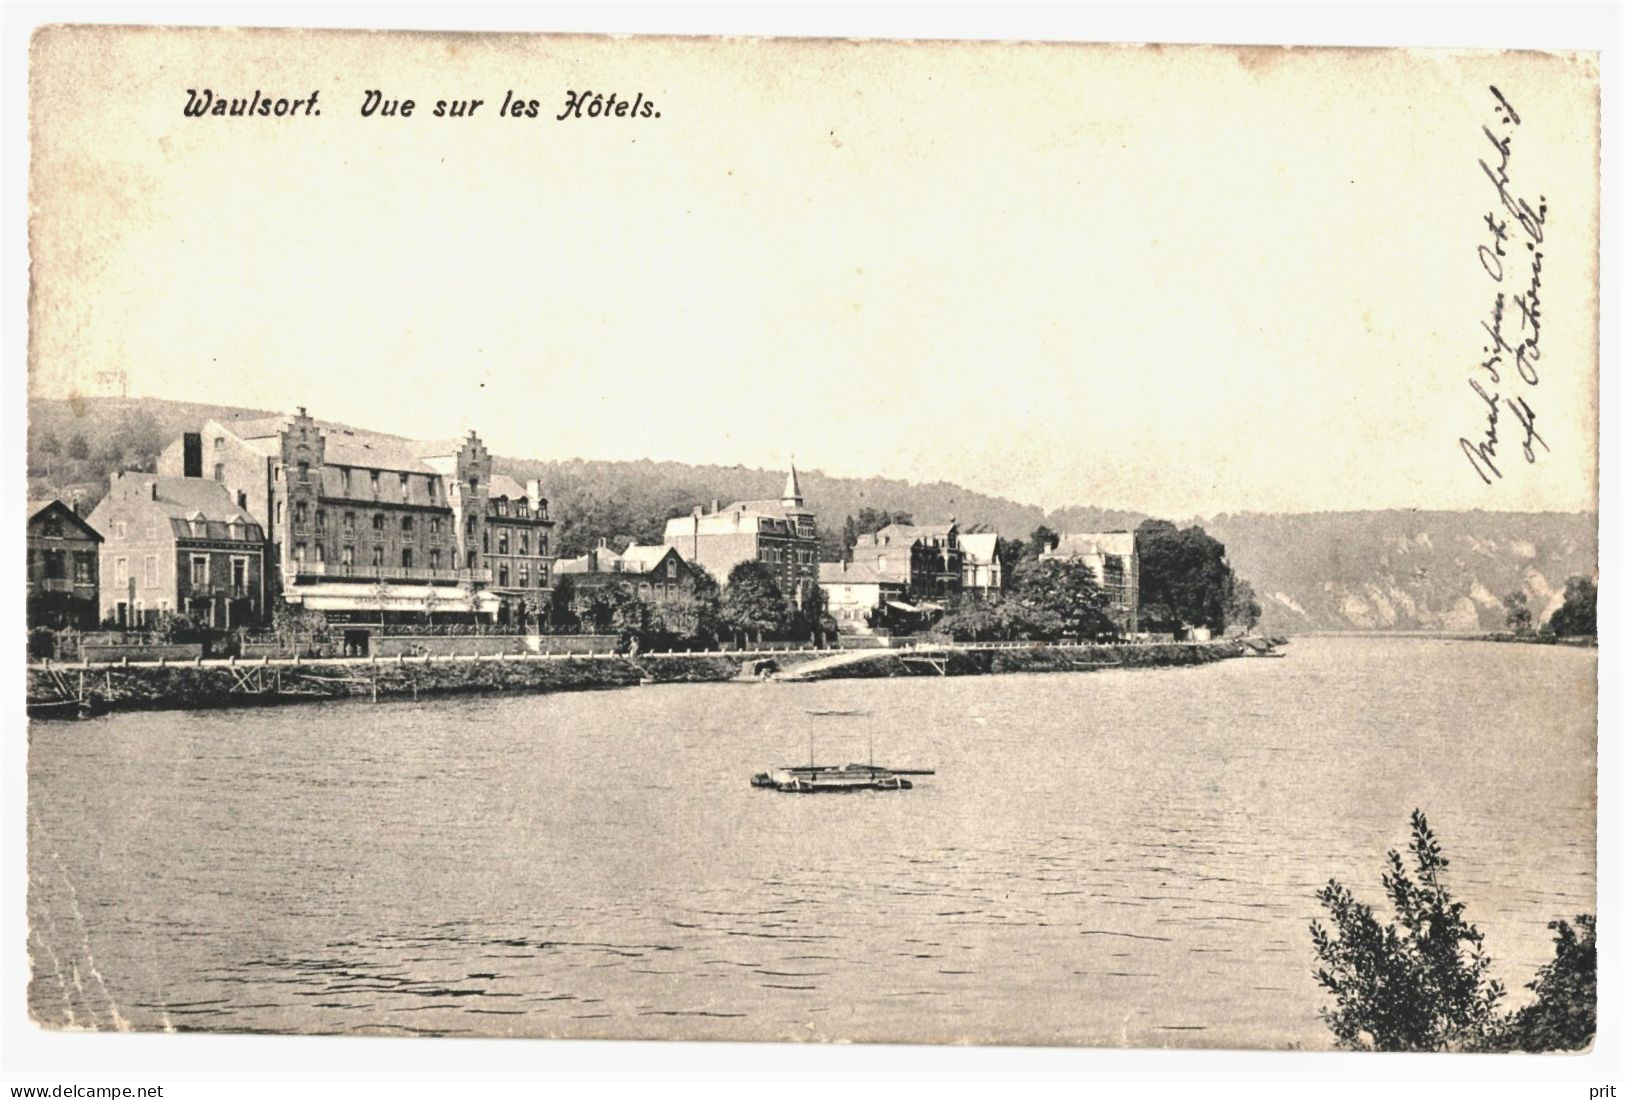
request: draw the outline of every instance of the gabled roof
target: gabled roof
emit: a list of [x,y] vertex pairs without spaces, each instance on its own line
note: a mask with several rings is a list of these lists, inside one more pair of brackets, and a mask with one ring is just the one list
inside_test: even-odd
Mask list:
[[70,507],[59,499],[52,498],[44,500],[32,500],[28,502],[28,520],[30,524],[43,514],[54,509],[59,510],[61,515],[80,530],[83,536],[100,542],[104,537]]
[[[463,443],[459,440],[415,440],[323,420],[313,420],[323,437],[326,464],[422,474],[444,472],[427,460],[456,454]],[[235,435],[254,451],[269,456],[279,454],[279,436],[293,424],[294,416],[280,415],[246,420],[214,420],[216,424]]]
[[905,543],[887,544],[866,544],[860,543],[851,549],[852,559],[848,570],[862,567],[872,572],[875,577],[894,583],[908,583],[911,574],[913,541]]
[[675,555],[681,560],[674,547],[663,545],[646,545],[632,544],[620,555],[624,572],[637,573],[655,572],[668,555]]
[[779,519],[786,519],[788,510],[782,500],[753,500],[733,502],[716,514],[725,514],[733,512],[756,513]]
[[1119,531],[1095,533],[1069,533],[1060,535],[1056,548],[1043,552],[1042,557],[1068,559],[1100,555],[1131,556],[1135,553],[1135,537],[1133,532]]
[[528,499],[527,490],[514,479],[508,475],[502,474],[492,474],[487,489],[487,495],[491,498],[506,497],[511,500]]
[[[617,567],[622,557],[606,545],[594,548],[579,557],[557,560],[553,568],[555,574],[606,574],[618,572]],[[596,569],[593,565],[596,556]]]
[[923,539],[944,539],[957,530],[957,524],[951,521],[943,524],[906,524],[892,523],[871,534],[859,535],[858,540],[859,545],[872,546],[908,547]]
[[198,537],[220,538],[230,537],[229,527],[236,524],[242,531],[245,538],[257,540],[263,537],[258,523],[243,509],[238,507],[223,484],[209,479],[179,477],[126,471],[114,479],[109,493],[97,507],[97,514],[105,508],[133,508],[154,513],[169,519],[179,535],[189,534],[187,527],[200,519],[205,523],[207,534]]
[[819,581],[823,584],[869,584],[906,585],[905,579],[892,570],[880,571],[873,562],[856,560],[850,562],[819,562]]

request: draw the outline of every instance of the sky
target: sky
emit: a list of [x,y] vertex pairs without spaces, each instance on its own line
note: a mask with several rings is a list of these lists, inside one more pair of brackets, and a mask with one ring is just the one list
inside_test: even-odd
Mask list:
[[[478,431],[498,455],[649,459],[781,468],[789,460],[836,475],[944,480],[1048,508],[1084,503],[1167,514],[1374,508],[1595,509],[1596,431],[1596,74],[1589,58],[1531,55],[821,42],[623,40],[68,30],[40,35],[33,50],[31,389],[40,397],[114,392],[286,410],[422,438]],[[1545,198],[1539,381],[1530,386],[1508,370],[1498,387],[1501,478],[1486,486],[1459,444],[1485,438],[1484,329],[1496,292],[1528,286],[1527,252],[1510,257],[1497,285],[1478,258],[1498,192],[1481,167],[1497,117],[1492,84],[1515,106],[1510,189]],[[320,117],[185,118],[187,88],[319,99]],[[652,100],[660,117],[556,118],[570,89]],[[366,90],[418,103],[412,118],[361,115]],[[1512,404],[1534,409],[1544,448],[1527,464]],[[496,117],[506,92],[539,102],[539,118]],[[436,100],[484,99],[472,118],[434,118]]]

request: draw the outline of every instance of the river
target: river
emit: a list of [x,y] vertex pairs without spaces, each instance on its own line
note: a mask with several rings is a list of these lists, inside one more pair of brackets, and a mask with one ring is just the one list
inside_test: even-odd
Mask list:
[[[1384,850],[1405,845],[1409,811],[1423,807],[1452,861],[1449,883],[1479,926],[1513,1004],[1552,950],[1547,921],[1595,910],[1595,650],[1397,638],[1304,638],[1277,660],[1234,660],[1192,668],[778,684],[693,684],[579,693],[116,716],[31,725],[29,757],[30,1009],[46,1026],[334,1033],[906,1041],[1321,1049],[1329,1046],[1308,932],[1317,888],[1334,876],[1386,912],[1379,880]],[[807,797],[750,788],[751,772],[808,757],[825,762],[865,759],[937,770],[907,792]]]

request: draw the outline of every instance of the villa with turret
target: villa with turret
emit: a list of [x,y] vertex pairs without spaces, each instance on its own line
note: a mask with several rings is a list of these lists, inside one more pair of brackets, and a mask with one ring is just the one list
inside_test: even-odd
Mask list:
[[819,583],[818,541],[814,513],[806,507],[797,472],[792,462],[780,500],[740,501],[708,510],[697,506],[690,515],[668,519],[664,532],[664,542],[687,561],[704,567],[719,583],[726,583],[731,569],[745,561],[760,561],[774,570],[782,590],[799,602]]

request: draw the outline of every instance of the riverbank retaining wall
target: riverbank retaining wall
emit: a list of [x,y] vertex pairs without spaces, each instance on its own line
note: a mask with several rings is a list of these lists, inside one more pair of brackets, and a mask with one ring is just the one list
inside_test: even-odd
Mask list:
[[950,648],[922,651],[875,651],[868,659],[821,668],[814,666],[796,673],[797,680],[935,675],[960,676],[1023,672],[1063,672],[1113,668],[1156,667],[1200,664],[1241,655],[1239,647],[1230,642],[1197,644],[1088,645],[1010,648]]
[[[68,665],[30,666],[27,678],[27,701],[35,715],[72,715],[116,710],[203,709],[351,698],[379,701],[434,695],[513,692],[532,693],[590,690],[670,683],[723,682],[738,680],[747,656],[713,653],[687,655],[511,657],[505,654],[458,658],[380,658],[367,660],[260,663],[189,662],[185,664],[84,666]],[[807,661],[811,666],[803,679],[864,678],[928,675],[969,675],[1199,664],[1240,655],[1240,648],[1227,642],[1202,645],[1122,645],[929,650],[920,652],[874,651],[865,659],[819,669],[817,652],[774,654],[781,671]]]

